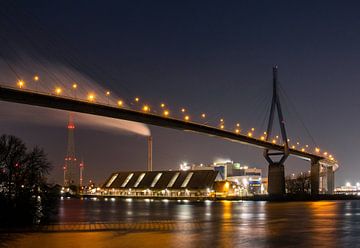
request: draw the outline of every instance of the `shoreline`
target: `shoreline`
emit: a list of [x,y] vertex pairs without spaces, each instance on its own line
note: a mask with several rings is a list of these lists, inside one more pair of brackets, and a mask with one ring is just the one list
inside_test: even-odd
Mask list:
[[360,196],[356,195],[347,195],[338,194],[334,195],[320,195],[316,196],[306,195],[291,195],[279,196],[271,197],[267,195],[243,196],[211,197],[198,197],[194,196],[180,197],[158,196],[138,196],[100,195],[79,195],[69,197],[71,198],[86,198],[84,199],[98,198],[103,200],[108,199],[121,199],[125,200],[127,199],[158,200],[181,201],[183,200],[193,202],[216,201],[221,201],[225,200],[232,201],[257,201],[280,202],[308,201],[315,201],[338,200],[360,200]]

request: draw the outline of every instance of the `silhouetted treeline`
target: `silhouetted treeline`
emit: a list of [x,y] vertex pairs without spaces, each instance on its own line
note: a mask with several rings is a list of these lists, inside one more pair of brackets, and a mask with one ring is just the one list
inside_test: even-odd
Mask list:
[[48,185],[46,179],[50,169],[50,164],[44,151],[37,147],[29,150],[23,142],[17,137],[9,135],[2,135],[0,138],[0,226],[16,226],[37,224],[48,220],[56,212],[58,200],[58,192],[61,190],[57,187]]
[[296,176],[292,175],[293,176],[288,176],[285,178],[285,182],[286,192],[289,194],[295,194],[299,195],[306,194],[310,194],[311,192],[311,187],[310,174],[308,173],[300,173],[302,174]]

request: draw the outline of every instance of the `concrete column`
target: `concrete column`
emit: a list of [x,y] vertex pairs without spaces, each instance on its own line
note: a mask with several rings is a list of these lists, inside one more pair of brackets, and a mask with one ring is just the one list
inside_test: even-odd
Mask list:
[[273,164],[269,164],[268,171],[268,192],[270,196],[275,197],[281,197],[285,195],[285,183],[284,166],[283,164],[275,163],[271,163]]
[[326,175],[327,185],[327,189],[326,193],[329,194],[333,194],[334,192],[334,175],[333,168],[334,167],[330,166],[326,168]]
[[152,157],[152,136],[148,136],[147,140],[148,144],[148,154],[147,169],[148,171],[152,171],[153,170]]
[[320,170],[320,166],[319,162],[315,161],[317,162],[312,161],[311,164],[311,176],[310,174],[311,180],[311,195],[314,196],[318,195],[319,193]]

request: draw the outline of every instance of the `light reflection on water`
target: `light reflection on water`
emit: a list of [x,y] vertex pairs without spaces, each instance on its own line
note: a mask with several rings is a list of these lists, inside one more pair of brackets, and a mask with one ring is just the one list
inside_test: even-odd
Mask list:
[[[291,246],[318,247],[352,246],[358,242],[358,235],[360,231],[360,201],[297,202],[281,203],[228,201],[214,202],[201,202],[132,200],[103,201],[64,199],[61,203],[57,224],[61,226],[78,225],[105,225],[97,223],[123,223],[122,229],[116,229],[87,232],[82,231],[81,235],[85,236],[87,247],[96,247],[97,242],[108,242],[105,237],[111,237],[111,245],[120,244],[126,247],[135,247],[140,244],[144,247],[164,245],[171,247],[230,247],[237,246],[248,247],[252,246],[263,247]],[[51,243],[61,246],[62,242],[71,242],[76,246],[76,238],[80,233],[75,228],[67,232],[51,234]],[[29,234],[16,241],[18,245],[29,243],[34,244],[34,235],[37,235],[35,240],[50,239],[50,234],[42,233],[41,234]],[[126,231],[127,235],[118,235]],[[91,240],[95,233],[96,240]]]

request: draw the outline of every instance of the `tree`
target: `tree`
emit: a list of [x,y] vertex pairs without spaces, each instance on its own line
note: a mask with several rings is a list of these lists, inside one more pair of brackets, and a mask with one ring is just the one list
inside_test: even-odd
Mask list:
[[9,135],[2,135],[0,138],[0,203],[1,207],[0,218],[0,223],[5,224],[13,223],[17,225],[20,224],[28,224],[39,223],[42,219],[46,219],[51,212],[48,205],[55,205],[50,202],[48,197],[53,196],[51,191],[51,187],[47,184],[46,179],[50,169],[50,164],[44,151],[38,147],[28,150],[25,144],[17,137]]
[[308,173],[300,173],[299,175],[295,176],[296,175],[291,176],[287,176],[285,179],[285,184],[287,193],[292,194],[301,195],[310,194],[311,190],[310,184],[311,186],[310,178],[310,174]]

